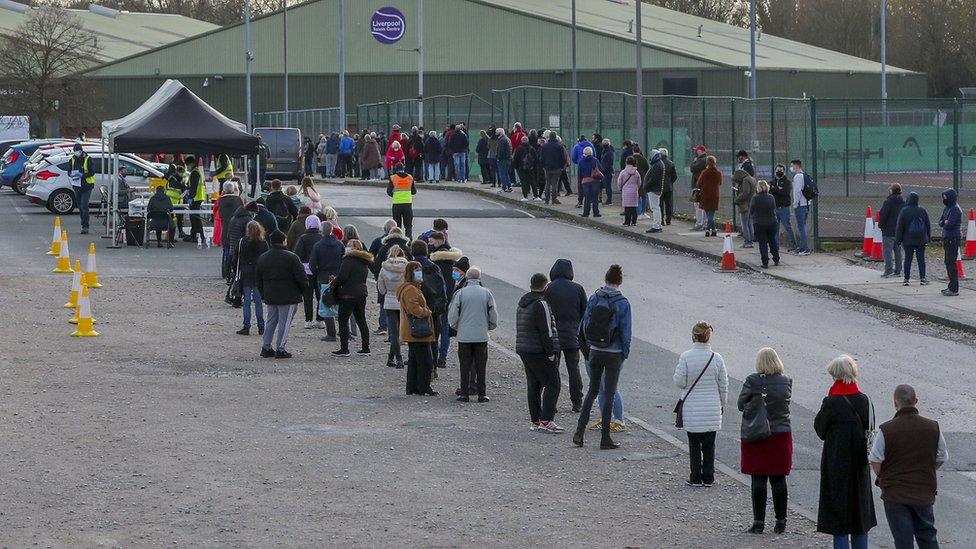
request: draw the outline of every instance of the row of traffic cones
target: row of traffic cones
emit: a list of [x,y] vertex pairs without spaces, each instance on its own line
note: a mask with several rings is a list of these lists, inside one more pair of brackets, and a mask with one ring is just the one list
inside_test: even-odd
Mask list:
[[[865,261],[878,262],[884,261],[883,252],[883,237],[879,222],[879,214],[875,213],[872,218],[872,210],[869,205],[866,210],[864,235],[861,256]],[[970,209],[966,240],[961,257],[956,259],[956,268],[959,279],[966,279],[963,260],[969,260],[976,259],[976,209]]]
[[72,273],[72,284],[69,294],[69,298],[63,307],[73,309],[73,315],[67,322],[76,325],[76,329],[70,335],[77,337],[93,337],[101,335],[92,328],[96,320],[92,317],[90,288],[103,288],[98,279],[96,267],[95,243],[90,243],[87,262],[87,269],[83,272],[80,260],[76,260],[73,268],[71,267],[67,231],[61,228],[60,217],[56,217],[51,245],[47,255],[57,255],[57,263],[53,273]]

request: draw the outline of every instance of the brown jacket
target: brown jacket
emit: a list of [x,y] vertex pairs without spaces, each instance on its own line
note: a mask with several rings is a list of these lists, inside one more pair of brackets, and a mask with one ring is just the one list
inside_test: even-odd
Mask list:
[[371,139],[366,141],[365,140],[361,154],[360,162],[363,169],[368,170],[378,169],[381,165],[381,157],[378,144],[375,140]]
[[709,211],[716,211],[719,209],[720,195],[720,188],[722,184],[723,175],[718,168],[707,168],[702,171],[696,184],[696,188],[700,189],[699,200],[699,206],[702,210]]
[[883,434],[885,446],[884,459],[875,483],[882,489],[881,498],[886,501],[917,505],[934,505],[937,493],[937,464],[936,457],[939,445],[940,429],[938,422],[920,416],[917,409],[913,407],[903,407],[896,413],[895,418],[880,425],[880,429]]
[[[408,315],[413,317],[426,318],[430,324],[432,313],[428,307],[419,283],[411,282],[403,282],[396,291],[396,297],[400,304],[400,320],[399,333],[400,341],[408,343],[415,343],[432,342],[436,340],[433,335],[427,338],[415,338],[411,336]],[[433,325],[431,325],[433,334]]]

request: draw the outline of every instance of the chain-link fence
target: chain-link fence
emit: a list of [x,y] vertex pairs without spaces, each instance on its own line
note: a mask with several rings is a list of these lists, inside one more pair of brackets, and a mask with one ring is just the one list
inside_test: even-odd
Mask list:
[[341,125],[338,107],[328,108],[265,112],[254,114],[254,127],[276,127],[299,128],[303,137],[309,137],[313,140],[317,139],[319,134],[327,134],[349,128],[349,123]]
[[421,125],[418,110],[419,104],[416,99],[406,99],[384,102],[358,105],[356,109],[357,119],[360,123],[360,128],[378,132],[388,133],[394,124],[406,129],[415,126],[424,126],[428,131],[435,130],[439,133],[450,124],[463,122],[470,128],[479,128],[486,127],[497,120],[499,114],[489,101],[475,94],[444,95],[425,97],[423,101],[424,111],[423,121]]

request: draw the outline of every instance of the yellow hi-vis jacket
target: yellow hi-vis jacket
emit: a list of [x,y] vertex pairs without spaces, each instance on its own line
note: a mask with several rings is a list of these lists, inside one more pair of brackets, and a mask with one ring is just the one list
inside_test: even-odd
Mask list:
[[222,181],[232,176],[234,172],[234,167],[230,156],[226,154],[220,154],[217,159],[217,172],[215,176],[218,180]]
[[413,187],[414,183],[413,177],[409,175],[401,176],[394,174],[391,178],[391,182],[388,188],[388,193],[392,198],[392,204],[412,204],[412,196],[415,192]]
[[[206,177],[202,166],[199,165],[191,172],[199,178],[197,184],[194,195],[191,200],[195,202],[204,202],[206,198]],[[191,177],[191,186],[192,184],[192,175]]]

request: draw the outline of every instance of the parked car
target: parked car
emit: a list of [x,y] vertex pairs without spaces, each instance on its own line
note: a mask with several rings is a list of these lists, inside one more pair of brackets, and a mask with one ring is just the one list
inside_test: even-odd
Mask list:
[[0,140],[0,158],[8,150],[13,146],[23,142],[28,141],[25,139],[7,139],[3,140]]
[[[71,153],[44,159],[29,175],[29,185],[25,194],[32,203],[44,205],[52,213],[63,215],[71,213],[78,205],[68,172]],[[163,171],[156,168],[154,164],[136,156],[122,153],[119,157],[120,165],[125,166],[128,172],[127,182],[130,187],[149,187],[149,177],[163,178]],[[108,153],[103,154],[99,152],[89,153],[95,171],[96,183],[89,205],[100,206],[103,200],[103,185],[110,193],[112,173],[111,157]],[[110,197],[104,196],[105,201]]]
[[[28,174],[36,168],[42,160],[49,157],[70,154],[73,150],[74,142],[63,142],[45,145],[38,147],[36,151],[29,156],[24,166],[24,172]],[[87,153],[92,154],[103,150],[100,143],[87,142],[83,144],[83,148]],[[23,183],[22,186],[26,192],[27,182],[26,178],[22,178]]]
[[268,147],[269,155],[267,167],[268,178],[275,177],[299,180],[304,176],[302,137],[300,129],[294,128],[255,128],[254,133],[260,134],[262,142]]
[[23,177],[25,174],[24,167],[28,158],[40,147],[48,144],[64,142],[64,139],[45,139],[22,142],[13,146],[3,154],[2,160],[0,160],[0,187],[9,186],[22,195],[26,190],[26,181]]

